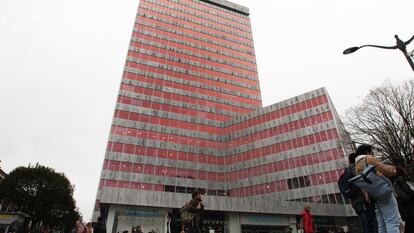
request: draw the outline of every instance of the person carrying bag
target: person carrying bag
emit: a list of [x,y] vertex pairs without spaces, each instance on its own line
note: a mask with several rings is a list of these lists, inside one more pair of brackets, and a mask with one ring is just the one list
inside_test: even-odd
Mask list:
[[400,233],[400,228],[401,220],[396,199],[394,193],[392,183],[387,177],[392,177],[398,174],[396,167],[383,164],[374,157],[373,147],[364,143],[363,145],[359,146],[356,152],[357,156],[355,160],[356,167],[355,168],[357,176],[356,176],[348,181],[363,190],[365,196],[368,202],[371,202],[370,196],[376,200],[376,214],[378,225],[378,233]]

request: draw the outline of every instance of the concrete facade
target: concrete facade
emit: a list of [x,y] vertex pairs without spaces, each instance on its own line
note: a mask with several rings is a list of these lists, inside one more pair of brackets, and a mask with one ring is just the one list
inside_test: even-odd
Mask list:
[[166,212],[182,207],[190,198],[190,193],[198,189],[205,193],[204,200],[207,212],[205,232],[255,232],[257,228],[264,232],[286,232],[291,228],[295,232],[297,217],[305,204],[309,204],[320,225],[347,226],[346,218],[354,213],[339,193],[336,183],[346,163],[345,156],[351,151],[349,140],[326,90],[321,88],[266,107],[262,107],[248,8],[223,0],[141,0],[136,18],[109,138],[97,196],[95,218],[99,213],[106,218],[109,232],[123,231],[129,227],[140,224],[150,230],[163,232]]

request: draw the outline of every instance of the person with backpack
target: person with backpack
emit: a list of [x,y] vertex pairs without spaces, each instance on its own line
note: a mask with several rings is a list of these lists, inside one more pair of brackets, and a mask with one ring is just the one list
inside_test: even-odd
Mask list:
[[354,185],[359,184],[363,190],[366,199],[369,203],[371,201],[371,197],[375,197],[376,207],[376,216],[378,224],[378,233],[399,233],[400,231],[401,220],[396,199],[393,190],[391,182],[388,178],[398,175],[397,167],[388,165],[382,163],[374,157],[373,148],[371,145],[363,144],[358,147],[356,152],[357,156],[355,160],[356,167],[355,168],[356,174],[360,174],[358,178],[360,183],[355,182]]
[[393,184],[394,190],[396,194],[397,204],[398,202],[398,208],[402,219],[405,223],[404,232],[406,233],[410,233],[414,232],[414,190],[412,190],[405,180],[405,177],[407,177],[407,173],[405,169],[402,169],[402,175],[394,177],[391,180]]
[[339,179],[338,186],[344,198],[350,199],[351,204],[355,212],[358,216],[363,233],[378,233],[378,225],[376,217],[375,208],[375,204],[374,200],[370,198],[369,201],[367,201],[362,190],[348,181],[356,175],[355,170],[355,159],[358,155],[355,153],[351,153],[348,157],[349,165],[344,171],[344,172]]

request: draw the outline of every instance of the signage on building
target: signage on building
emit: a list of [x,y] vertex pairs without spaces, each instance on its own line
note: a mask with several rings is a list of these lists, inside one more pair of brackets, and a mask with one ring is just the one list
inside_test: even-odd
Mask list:
[[122,211],[122,212],[124,215],[142,217],[159,217],[163,215],[163,214],[159,209],[151,208],[128,208]]
[[[335,219],[334,217],[326,216],[313,216],[313,223],[317,225],[336,225],[335,223]],[[300,222],[301,218],[301,217],[299,214],[296,218],[297,222]]]
[[271,226],[272,225],[289,225],[289,216],[276,215],[262,214],[242,214],[240,218],[240,221],[242,225],[267,225]]

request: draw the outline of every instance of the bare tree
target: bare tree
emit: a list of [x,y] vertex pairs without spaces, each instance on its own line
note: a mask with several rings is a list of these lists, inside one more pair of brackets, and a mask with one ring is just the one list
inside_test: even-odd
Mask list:
[[408,168],[412,177],[414,170],[413,152],[414,128],[413,120],[414,112],[414,81],[410,80],[399,84],[395,85],[388,81],[381,86],[370,90],[369,94],[364,98],[362,104],[347,110],[345,118],[345,125],[353,141],[359,144],[364,143],[368,143],[373,145],[384,160],[393,164],[403,166]]

